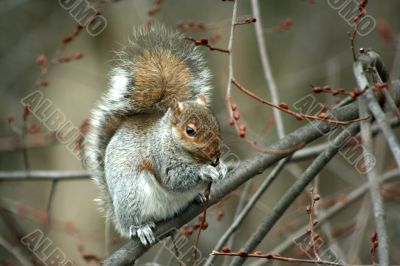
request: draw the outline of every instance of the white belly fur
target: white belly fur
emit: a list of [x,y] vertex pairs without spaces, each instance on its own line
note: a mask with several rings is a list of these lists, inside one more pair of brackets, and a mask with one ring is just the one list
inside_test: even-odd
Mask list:
[[189,204],[201,191],[196,190],[180,193],[181,192],[168,191],[160,186],[155,179],[155,177],[148,173],[143,173],[143,176],[137,179],[141,184],[137,184],[140,189],[137,196],[140,197],[140,202],[144,203],[143,204],[142,209],[142,215],[144,219],[154,220],[157,221],[169,218],[170,217],[177,213]]

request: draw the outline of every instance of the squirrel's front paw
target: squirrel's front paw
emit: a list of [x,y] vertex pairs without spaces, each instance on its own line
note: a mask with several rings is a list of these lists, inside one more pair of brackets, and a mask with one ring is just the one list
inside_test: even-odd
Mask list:
[[226,166],[222,163],[221,163],[216,167],[210,165],[206,165],[201,168],[200,173],[201,178],[206,181],[217,181],[225,177],[227,170]]
[[155,224],[153,223],[150,223],[146,224],[137,226],[131,225],[130,228],[130,234],[131,238],[135,237],[136,236],[140,239],[141,243],[146,246],[154,244],[156,241],[154,233],[154,232],[151,230],[155,228]]
[[221,177],[222,178],[220,179],[225,178],[226,174],[227,174],[228,170],[227,166],[221,161],[216,168],[217,168],[217,169],[220,173]]

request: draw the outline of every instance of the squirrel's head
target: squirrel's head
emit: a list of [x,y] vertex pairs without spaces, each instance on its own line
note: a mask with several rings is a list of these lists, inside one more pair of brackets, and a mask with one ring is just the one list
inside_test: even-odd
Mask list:
[[221,141],[220,134],[220,128],[217,119],[207,105],[206,98],[203,96],[199,96],[196,100],[179,102],[178,100],[174,100],[170,109],[169,110],[169,117],[172,127],[174,141],[184,149],[190,153],[197,162],[202,163],[208,163],[216,166],[219,162]]

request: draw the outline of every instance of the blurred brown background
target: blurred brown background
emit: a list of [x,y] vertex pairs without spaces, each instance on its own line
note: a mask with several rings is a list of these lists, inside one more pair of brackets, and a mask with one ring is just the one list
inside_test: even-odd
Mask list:
[[[0,102],[0,133],[1,143],[0,166],[2,171],[25,170],[22,150],[13,148],[9,139],[20,138],[9,126],[8,119],[14,114],[17,127],[21,126],[22,98],[39,88],[66,117],[78,127],[87,116],[89,111],[106,87],[108,70],[114,57],[113,51],[126,44],[133,29],[143,24],[148,18],[147,12],[154,4],[150,0],[122,0],[104,5],[102,15],[107,19],[107,28],[99,35],[93,38],[84,30],[66,48],[64,54],[71,54],[77,51],[83,53],[83,58],[51,67],[45,78],[50,82],[47,87],[36,86],[40,68],[35,61],[41,53],[52,59],[65,35],[73,31],[77,22],[56,1],[36,0],[1,0],[0,5]],[[310,92],[310,84],[324,85],[351,90],[356,86],[352,71],[352,57],[347,32],[353,30],[342,17],[324,1],[289,0],[285,1],[260,0],[261,15],[269,54],[281,101],[291,104]],[[52,183],[48,181],[0,181],[0,234],[11,243],[16,243],[10,224],[25,235],[39,227],[77,266],[92,263],[84,259],[79,247],[87,254],[104,257],[104,220],[93,201],[98,190],[90,180],[59,181],[55,187],[50,216],[50,227],[46,230],[41,221],[46,212]],[[204,0],[165,0],[155,17],[156,21],[177,29],[180,22],[205,22],[208,30],[197,32],[185,31],[188,36],[209,38],[213,33],[221,36],[214,46],[226,48],[233,4],[228,1]],[[331,219],[332,230],[351,228],[334,238],[335,249],[349,264],[369,264],[370,235],[374,230],[369,197],[367,196]],[[400,2],[396,0],[370,1],[367,11],[376,20],[378,26],[368,35],[357,39],[357,47],[371,47],[380,54],[391,71],[396,53],[396,40],[400,32]],[[265,83],[253,24],[236,27],[233,51],[235,77],[250,90],[265,98],[270,97]],[[227,83],[228,55],[209,51],[203,47],[214,77],[213,82],[215,89],[212,107],[221,121],[225,141],[242,160],[256,153],[254,149],[240,139],[229,125],[224,97]],[[288,166],[259,202],[239,230],[233,249],[238,249],[252,233],[260,220],[281,196],[309,162],[305,161]],[[238,105],[244,122],[251,131],[251,135],[263,144],[269,144],[277,140],[271,109],[258,103],[234,89],[234,100]],[[358,174],[352,166],[338,155],[320,175],[320,195],[329,199],[345,194],[366,181],[366,177]],[[55,143],[29,149],[27,153],[31,170],[82,170],[81,164],[64,145]],[[234,194],[221,206],[214,207],[209,213],[209,229],[202,234],[201,249],[207,255],[232,220],[239,197],[239,192]],[[258,249],[265,251],[270,250],[307,221],[305,209],[307,197],[295,203]],[[391,243],[391,263],[400,264],[400,221],[399,197],[386,199],[385,206]],[[383,139],[378,137],[375,144],[379,151],[378,165],[379,173],[394,167],[392,158]],[[249,1],[241,0],[238,6],[238,17],[243,19],[252,15]],[[286,134],[304,124],[284,114]],[[0,247],[0,263],[11,262],[18,265],[14,257]],[[159,246],[150,250],[139,263],[152,262]],[[293,23],[289,29],[277,31],[280,22],[290,18]],[[321,102],[334,104],[335,98],[330,95],[317,95]],[[253,180],[251,191],[266,177],[265,173]],[[165,251],[157,262],[167,266],[169,256]],[[36,123],[43,133],[49,132],[33,116],[28,120]],[[223,211],[224,217],[220,222],[212,217],[219,211]],[[122,244],[123,240],[114,243],[113,250]],[[400,73],[393,73],[393,78],[398,78]],[[216,265],[222,264],[222,259],[218,259]],[[295,248],[290,254],[297,255]],[[248,259],[248,265],[255,261]]]

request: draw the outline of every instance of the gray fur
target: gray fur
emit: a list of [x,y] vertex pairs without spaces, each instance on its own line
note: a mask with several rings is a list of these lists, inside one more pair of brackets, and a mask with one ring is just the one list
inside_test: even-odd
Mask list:
[[[148,231],[148,225],[171,217],[184,208],[201,193],[203,192],[209,182],[215,181],[224,177],[226,173],[226,167],[222,163],[217,167],[201,164],[193,164],[190,155],[181,148],[174,137],[167,113],[161,120],[157,120],[144,135],[137,128],[138,121],[150,115],[144,115],[127,119],[121,126],[112,138],[106,149],[105,164],[105,170],[107,186],[112,197],[112,205],[116,227],[121,234],[127,236],[132,232],[132,226],[143,230]],[[154,167],[154,174],[138,170],[144,160],[152,160]],[[151,242],[153,235],[150,234],[144,238]],[[160,185],[155,176],[159,176],[162,181]]]
[[[122,235],[127,236],[137,235],[144,245],[153,242],[154,238],[151,230],[156,222],[170,217],[183,208],[203,190],[207,182],[214,181],[225,176],[226,170],[222,164],[216,168],[205,165],[194,165],[189,154],[185,153],[173,139],[166,118],[165,110],[139,110],[135,107],[135,103],[129,97],[135,89],[135,83],[131,76],[136,63],[131,59],[145,49],[155,50],[160,49],[169,50],[190,68],[191,78],[189,86],[192,94],[187,100],[194,100],[199,95],[204,95],[209,103],[210,85],[210,73],[200,52],[191,42],[186,41],[180,33],[170,31],[158,24],[147,31],[140,29],[135,31],[127,47],[117,54],[116,64],[111,72],[108,89],[92,112],[89,121],[89,129],[84,144],[84,157],[83,162],[86,167],[94,172],[93,177],[102,192],[99,201],[107,217],[113,219],[117,229]],[[153,113],[156,117],[151,133],[145,134],[135,128],[135,115],[147,116],[143,113]],[[162,179],[162,187],[151,173],[137,170],[137,167],[143,159],[150,159],[153,163],[155,173]]]

